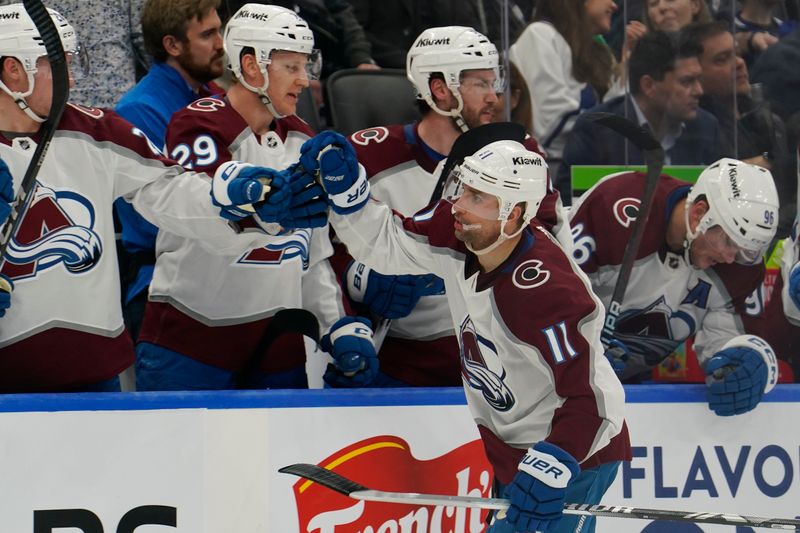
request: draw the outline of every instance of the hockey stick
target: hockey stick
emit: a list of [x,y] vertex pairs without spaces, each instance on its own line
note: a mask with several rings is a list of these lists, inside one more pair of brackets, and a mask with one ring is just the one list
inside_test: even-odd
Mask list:
[[247,364],[237,377],[238,389],[248,389],[249,379],[258,372],[269,348],[276,339],[285,334],[292,333],[298,333],[313,340],[318,344],[320,336],[318,320],[314,314],[304,309],[295,308],[291,309],[283,309],[275,313],[260,340]]
[[[21,183],[17,196],[11,206],[11,213],[0,230],[0,261],[5,262],[7,248],[17,231],[31,200],[31,195],[36,183],[36,178],[42,165],[51,140],[59,123],[69,96],[69,72],[65,53],[61,41],[60,35],[50,15],[41,0],[23,0],[24,8],[32,20],[41,37],[47,53],[52,75],[52,99],[50,109],[46,120],[39,129],[40,137]],[[11,286],[5,278],[0,277],[0,290],[11,292]]]
[[[511,140],[523,143],[527,135],[524,126],[513,122],[497,122],[487,124],[468,130],[457,137],[444,164],[428,203],[429,205],[441,199],[445,182],[455,166],[461,164],[464,158],[473,154],[490,143],[501,140]],[[381,317],[376,320],[373,339],[376,351],[378,352],[388,332],[391,323],[390,319]]]
[[586,114],[586,119],[604,126],[620,134],[641,150],[647,169],[645,186],[631,236],[624,251],[616,284],[606,312],[606,316],[601,335],[602,344],[607,347],[613,338],[625,293],[636,257],[648,220],[656,187],[664,164],[665,153],[659,142],[655,139],[650,131],[636,124],[623,116],[609,113],[595,112]]
[[[427,505],[457,507],[473,507],[485,509],[503,510],[509,507],[511,503],[507,499],[413,493],[387,492],[367,488],[332,471],[316,465],[300,463],[279,468],[279,472],[295,475],[310,480],[341,494],[357,500],[418,505]],[[581,504],[566,504],[564,510],[565,514],[653,520],[661,520],[743,526],[788,530],[800,530],[800,520],[796,519],[766,518],[747,516],[730,513],[714,513],[648,509],[623,506],[612,506]]]

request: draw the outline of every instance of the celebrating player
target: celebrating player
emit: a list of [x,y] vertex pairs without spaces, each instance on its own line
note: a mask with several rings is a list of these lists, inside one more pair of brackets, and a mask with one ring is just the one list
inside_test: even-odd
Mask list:
[[[186,167],[233,176],[246,166],[229,162],[234,159],[275,169],[270,171],[271,184],[289,184],[293,191],[291,216],[272,229],[280,235],[269,246],[242,254],[212,255],[196,242],[164,231],[158,233],[156,267],[137,349],[137,389],[142,390],[227,389],[242,385],[260,388],[294,388],[307,386],[304,346],[301,335],[287,336],[266,353],[254,353],[277,311],[286,308],[311,308],[324,328],[334,325],[332,338],[322,339],[336,358],[346,358],[352,350],[365,365],[354,379],[371,375],[377,363],[368,325],[354,318],[343,318],[341,294],[327,258],[332,252],[322,191],[307,174],[291,175],[300,155],[300,145],[315,133],[295,114],[299,94],[319,72],[320,65],[309,25],[292,11],[276,6],[245,4],[230,20],[223,35],[228,67],[235,79],[224,99],[202,98],[175,114],[167,130],[166,146],[170,155]],[[242,376],[254,357],[264,359],[254,375]],[[270,202],[255,210],[273,209]]]
[[[459,341],[463,382],[471,412],[476,420],[498,483],[512,504],[506,517],[496,522],[489,531],[576,531],[578,517],[562,517],[563,501],[597,503],[614,478],[620,462],[630,457],[628,434],[623,418],[624,391],[604,355],[600,335],[604,315],[602,304],[592,292],[589,280],[542,225],[530,223],[548,191],[547,166],[542,156],[513,141],[496,141],[466,158],[445,183],[443,199],[409,219],[370,198],[370,183],[358,171],[354,152],[343,138],[330,139],[334,149],[312,143],[304,152],[303,167],[318,172],[330,204],[332,225],[355,258],[381,272],[423,274],[431,272],[444,279],[451,320]],[[584,522],[583,531],[593,531],[594,524],[592,518]]]
[[[775,356],[769,345],[758,337],[744,334],[741,317],[746,299],[764,276],[763,254],[775,234],[778,221],[778,197],[771,174],[767,170],[732,159],[722,159],[706,168],[693,186],[667,176],[660,176],[651,210],[624,297],[614,336],[619,345],[609,353],[622,380],[635,382],[694,334],[696,352],[707,376],[709,407],[719,415],[734,415],[752,410],[777,381]],[[581,197],[570,213],[575,239],[574,259],[590,277],[594,291],[607,306],[615,287],[626,244],[632,233],[645,180],[643,174],[631,172],[607,176]]]
[[[140,131],[111,112],[67,105],[42,165],[15,238],[11,239],[0,273],[14,282],[14,309],[4,317],[0,331],[0,391],[120,390],[117,374],[134,362],[133,346],[122,324],[118,267],[115,253],[112,201],[123,196],[147,219],[175,235],[197,239],[212,251],[229,254],[270,243],[275,238],[262,232],[238,233],[220,214],[236,209],[234,204],[248,204],[261,197],[263,168],[249,167],[235,183],[219,176],[214,196],[207,176],[183,170],[153,147]],[[38,31],[21,4],[0,7],[0,130],[8,133],[0,138],[0,159],[6,161],[18,187],[32,158],[40,130],[54,100],[50,64]],[[50,12],[74,71],[78,65],[77,42],[73,27],[55,11]],[[288,204],[274,205],[277,215],[271,222],[287,213]]]
[[[405,216],[410,216],[440,197],[443,178],[437,167],[450,153],[455,141],[462,132],[493,121],[498,92],[503,90],[504,81],[496,47],[483,35],[469,27],[449,26],[426,29],[418,36],[407,55],[408,78],[416,88],[418,103],[424,114],[420,120],[410,124],[371,128],[354,133],[350,141],[371,182],[373,196]],[[459,386],[461,382],[458,358],[458,344],[448,316],[447,298],[442,292],[441,281],[432,276],[386,275],[352,261],[343,276],[351,299],[367,308],[374,316],[392,319],[388,335],[379,353],[381,371],[370,385]],[[571,240],[557,193],[550,192],[537,216],[551,231],[561,231],[566,243]],[[530,150],[539,152],[538,143],[529,137],[524,144]]]

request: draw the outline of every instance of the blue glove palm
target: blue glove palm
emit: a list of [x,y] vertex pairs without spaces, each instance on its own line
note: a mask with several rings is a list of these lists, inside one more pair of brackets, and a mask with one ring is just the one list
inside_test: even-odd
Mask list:
[[372,313],[384,318],[393,319],[401,318],[409,315],[421,297],[427,295],[440,294],[444,292],[444,281],[433,274],[421,275],[384,275],[374,271],[362,263],[353,261],[348,266],[346,274],[349,295],[354,301],[365,304]]
[[300,163],[305,171],[313,175],[319,173],[320,182],[328,196],[328,202],[336,213],[345,214],[354,212],[361,208],[367,201],[369,197],[369,185],[365,175],[359,167],[355,151],[344,136],[332,131],[325,131],[303,143],[301,150]]
[[755,349],[740,346],[723,349],[712,357],[707,363],[705,367],[707,390],[706,394],[710,409],[720,416],[730,416],[744,413],[753,409],[762,399],[769,376],[769,370],[763,357]]
[[520,532],[547,531],[562,517],[565,501],[566,487],[580,474],[580,467],[575,459],[568,453],[556,445],[542,441],[530,448],[519,464],[519,470],[505,490],[504,496],[511,501],[505,520],[514,526],[514,530]]
[[377,373],[378,367],[378,361],[372,340],[371,322],[367,319],[360,317],[343,317],[332,326],[329,333],[323,336],[319,346],[334,358],[334,364],[329,364],[323,378],[328,385],[334,387],[363,387],[369,385]]
[[13,179],[9,169],[5,162],[0,158],[0,224],[4,223],[11,211],[11,204],[14,200]]
[[279,222],[284,229],[324,227],[328,222],[327,213],[328,207],[324,191],[320,185],[315,182],[312,176],[304,172],[296,172],[297,164],[288,170],[291,174],[289,185],[291,192],[291,198],[287,214],[281,218]]

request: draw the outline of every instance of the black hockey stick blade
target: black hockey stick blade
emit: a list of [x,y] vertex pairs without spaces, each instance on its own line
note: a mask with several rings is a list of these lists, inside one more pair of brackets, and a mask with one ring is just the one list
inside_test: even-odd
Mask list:
[[527,135],[524,126],[513,122],[497,122],[483,125],[463,133],[456,139],[443,167],[442,171],[429,203],[437,201],[441,198],[444,183],[454,166],[461,164],[464,158],[473,154],[490,143],[501,140],[512,140],[522,143]]
[[[0,262],[4,262],[7,247],[16,233],[30,201],[30,197],[36,182],[36,178],[43,162],[50,143],[65,108],[69,94],[69,76],[68,65],[61,41],[60,35],[48,11],[40,0],[23,0],[24,7],[39,32],[46,50],[51,69],[52,81],[52,101],[47,118],[39,130],[40,136],[29,165],[22,180],[17,196],[11,207],[11,213],[0,230]],[[0,278],[0,289],[11,293],[11,287],[5,279]]]
[[247,388],[249,378],[257,373],[269,348],[276,339],[285,334],[295,333],[300,334],[313,340],[318,344],[320,337],[319,323],[315,315],[308,310],[296,308],[279,310],[272,318],[254,351],[253,356],[237,378],[240,388]]
[[[478,508],[500,510],[507,509],[511,503],[507,499],[413,493],[387,492],[370,489],[341,475],[317,465],[300,463],[282,467],[278,471],[282,473],[292,474],[319,484],[341,494],[359,500],[418,505],[425,505]],[[727,525],[757,527],[786,530],[800,530],[800,519],[763,518],[727,513],[713,513],[647,509],[623,506],[615,506],[580,504],[566,504],[564,510],[565,514],[656,520],[708,523]]]

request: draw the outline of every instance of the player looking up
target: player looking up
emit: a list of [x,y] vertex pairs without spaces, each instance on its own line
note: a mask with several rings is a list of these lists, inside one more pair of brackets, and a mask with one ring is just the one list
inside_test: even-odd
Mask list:
[[[704,169],[694,186],[667,176],[660,176],[648,221],[621,306],[614,336],[622,345],[612,353],[614,366],[623,381],[637,382],[692,335],[698,359],[708,377],[708,399],[710,408],[720,415],[739,414],[753,409],[777,379],[775,355],[765,340],[744,333],[741,316],[748,298],[765,274],[762,256],[775,234],[778,221],[778,197],[770,171],[732,159],[722,159]],[[607,176],[581,197],[570,213],[575,239],[574,259],[589,276],[595,292],[607,306],[615,286],[625,247],[631,235],[645,181],[642,173],[628,172]]]
[[[156,265],[137,350],[137,389],[142,390],[231,389],[244,379],[248,388],[307,388],[304,347],[301,335],[286,336],[264,355],[255,352],[274,315],[282,309],[306,308],[314,312],[324,329],[335,326],[333,349],[335,357],[349,342],[367,364],[353,379],[372,374],[377,366],[369,327],[353,318],[338,319],[344,314],[338,285],[328,260],[333,250],[328,235],[325,201],[313,198],[322,192],[319,186],[310,186],[311,179],[294,189],[292,219],[283,219],[275,241],[266,247],[241,254],[213,255],[193,241],[165,231],[158,232]],[[272,5],[246,4],[229,20],[223,37],[228,67],[234,80],[224,99],[202,98],[174,115],[166,134],[167,152],[185,167],[211,172],[219,170],[234,176],[242,166],[229,161],[233,160],[269,167],[273,183],[290,183],[301,145],[315,134],[295,113],[299,95],[319,73],[320,65],[311,31],[305,21],[288,9]],[[255,375],[241,376],[254,357],[264,359]]]
[[[312,140],[303,147],[302,165],[310,172],[318,171],[331,208],[331,224],[356,259],[383,273],[433,273],[444,280],[452,325],[458,338],[464,390],[497,480],[498,490],[513,502],[507,515],[488,529],[493,533],[516,531],[575,531],[579,517],[562,515],[564,502],[597,503],[615,477],[620,461],[630,459],[629,439],[623,416],[624,392],[604,354],[600,338],[604,317],[602,304],[592,292],[588,278],[544,227],[532,221],[548,190],[548,170],[543,157],[514,141],[495,141],[468,157],[448,178],[442,200],[412,217],[404,217],[383,204],[370,199],[369,181],[358,173],[353,149],[342,139],[329,138],[325,144]],[[591,518],[583,524],[583,531],[593,531],[594,522]],[[552,468],[534,468],[540,460]]]
[[[29,205],[3,259],[0,273],[13,282],[12,310],[4,316],[0,333],[0,392],[120,390],[117,374],[134,362],[133,346],[123,324],[112,212],[114,199],[125,198],[148,220],[170,233],[197,240],[213,252],[230,254],[269,243],[275,238],[262,232],[238,233],[222,216],[261,197],[262,186],[258,179],[264,170],[254,166],[239,174],[235,183],[219,177],[214,196],[208,176],[185,171],[148,142],[144,134],[112,112],[67,104],[38,174]],[[29,165],[45,119],[53,101],[52,72],[41,37],[21,3],[0,7],[0,152],[18,188]],[[75,30],[60,14],[50,10],[73,73],[81,71]],[[271,207],[275,222],[284,215],[281,195],[276,195]],[[7,179],[1,188],[3,200],[8,201],[7,174],[0,172]]]

